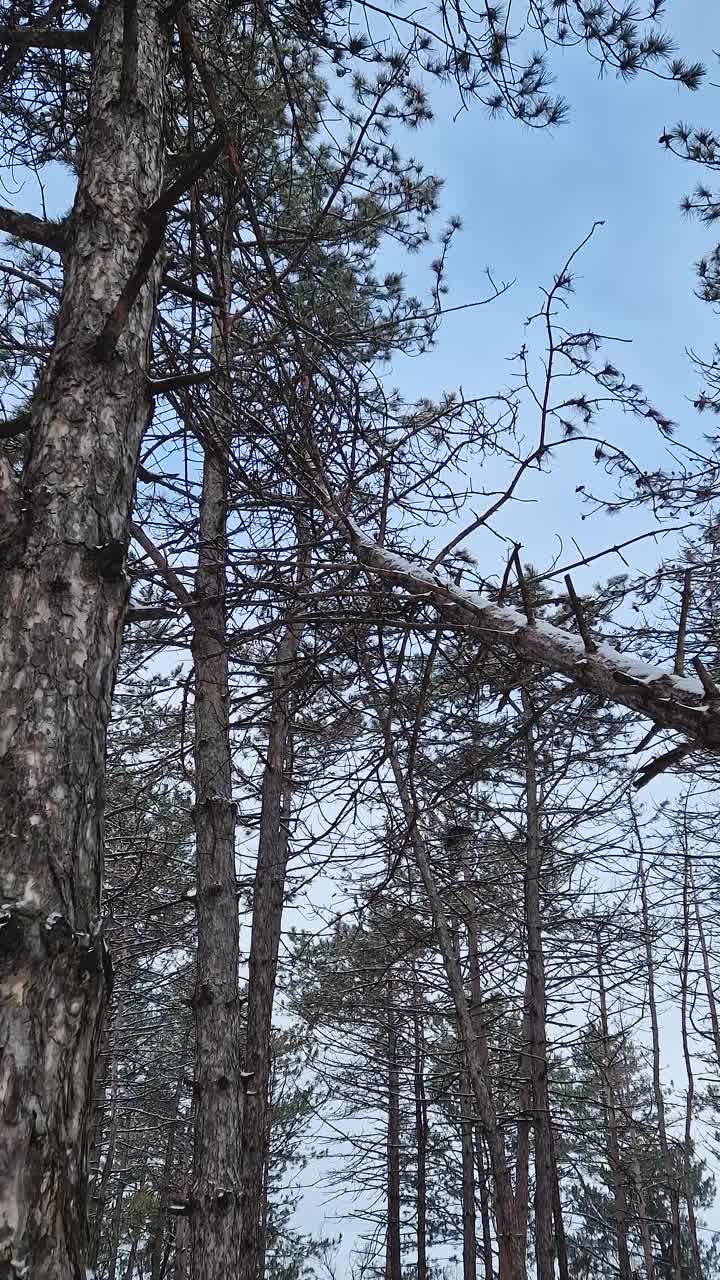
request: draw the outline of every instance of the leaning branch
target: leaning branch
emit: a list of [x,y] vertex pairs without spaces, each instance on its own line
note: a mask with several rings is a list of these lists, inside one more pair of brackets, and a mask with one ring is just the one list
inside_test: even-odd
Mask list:
[[359,562],[369,571],[432,601],[446,623],[470,628],[484,640],[513,651],[523,659],[570,678],[581,689],[642,714],[663,727],[683,733],[699,747],[720,751],[720,708],[714,685],[691,678],[675,675],[631,657],[606,644],[598,643],[594,652],[588,652],[582,638],[539,620],[530,626],[523,614],[511,607],[494,603],[482,594],[464,590],[437,571],[430,571],[380,547],[348,518],[335,515],[336,522],[343,526]]

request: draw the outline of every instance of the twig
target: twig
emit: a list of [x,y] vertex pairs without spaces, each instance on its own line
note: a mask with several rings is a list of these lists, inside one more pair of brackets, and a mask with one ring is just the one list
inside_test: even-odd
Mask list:
[[597,646],[593,640],[585,619],[581,603],[577,595],[573,584],[570,575],[566,574],[564,579],[566,586],[571,607],[583,642],[588,653],[595,653],[597,650]]
[[680,676],[684,675],[685,659],[685,644],[688,618],[691,599],[691,572],[688,568],[684,575],[680,617],[679,621],[674,668],[674,673]]
[[532,598],[528,589],[523,571],[519,553],[519,546],[516,545],[513,555],[513,559],[516,571],[522,599],[528,623],[529,626],[534,626],[536,621]]

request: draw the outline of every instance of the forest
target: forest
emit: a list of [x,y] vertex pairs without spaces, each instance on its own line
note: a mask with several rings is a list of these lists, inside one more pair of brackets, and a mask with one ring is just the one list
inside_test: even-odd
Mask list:
[[[0,1280],[720,1280],[720,435],[720,243],[720,136],[711,117],[720,53],[685,38],[715,12],[710,0],[235,0],[0,0]],[[665,315],[683,385],[670,414],[636,357],[620,313],[616,338],[591,317],[602,211],[582,204],[583,230],[551,265],[540,244],[530,246],[535,308],[518,330],[502,317],[515,288],[510,230],[502,249],[510,271],[476,268],[470,301],[456,264],[467,230],[434,169],[452,135],[474,140],[461,165],[482,183],[483,158],[505,150],[509,167],[577,128],[572,95],[598,83],[627,130],[647,85],[663,109],[648,145],[686,191],[679,209],[646,192],[645,234],[665,215],[706,324],[702,351]],[[437,355],[451,322],[476,351],[459,384],[438,391]],[[634,267],[603,250],[605,269],[627,280]],[[507,358],[483,360],[493,338]],[[479,262],[497,255],[471,240]]]

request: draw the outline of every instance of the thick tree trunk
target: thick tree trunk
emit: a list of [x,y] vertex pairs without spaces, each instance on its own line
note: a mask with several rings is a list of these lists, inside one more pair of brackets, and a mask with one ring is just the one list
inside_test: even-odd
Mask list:
[[0,820],[2,824],[0,890],[0,1276],[32,1275],[33,1280],[77,1280],[85,1275],[87,1256],[87,1158],[92,1080],[107,983],[98,926],[103,833],[105,739],[128,586],[123,569],[139,444],[150,411],[147,377],[158,263],[147,273],[114,348],[98,341],[149,240],[144,214],[161,191],[167,28],[161,23],[158,0],[146,0],[137,10],[137,54],[134,92],[120,95],[124,6],[105,2],[99,9],[92,82],[77,194],[68,230],[63,295],[52,354],[34,402],[21,502],[7,467],[0,474],[0,500],[6,528],[2,547],[3,607],[0,617]]
[[386,1156],[386,1180],[387,1214],[385,1280],[401,1280],[402,1269],[401,1265],[400,1134],[400,1085],[398,1051],[397,1018],[394,1003],[394,983],[391,973],[387,979],[386,994],[388,1077],[388,1114]]
[[[218,380],[215,446],[205,452],[200,513],[199,547],[191,644],[195,674],[195,814],[197,874],[197,958],[195,991],[194,1156],[190,1219],[192,1280],[225,1280],[238,1272],[241,1222],[240,1156],[242,1116],[240,1062],[239,936],[235,855],[235,806],[233,802],[226,625],[227,509],[230,441],[220,427],[228,408],[219,392],[228,331],[230,246],[226,239],[220,255],[226,305],[223,314],[214,316],[213,351]],[[233,223],[229,215],[225,220],[228,236]]]
[[292,700],[296,656],[300,639],[300,628],[289,623],[278,649],[274,675],[266,762],[263,779],[258,855],[254,881],[252,927],[249,959],[245,1069],[253,1074],[245,1099],[241,1167],[243,1218],[238,1280],[263,1280],[266,1240],[263,1186],[267,1152],[272,1020],[289,848]]

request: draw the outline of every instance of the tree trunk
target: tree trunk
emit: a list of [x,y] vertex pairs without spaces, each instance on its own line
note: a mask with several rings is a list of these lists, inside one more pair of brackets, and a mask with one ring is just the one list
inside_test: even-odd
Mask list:
[[254,882],[252,924],[249,961],[245,1070],[254,1074],[245,1097],[241,1165],[243,1216],[238,1280],[263,1280],[266,1245],[263,1185],[267,1151],[272,1020],[289,846],[292,711],[291,702],[296,657],[301,635],[300,627],[289,623],[278,649],[274,673],[266,763],[263,778],[258,854]]
[[168,1216],[168,1208],[171,1198],[171,1183],[177,1131],[180,1117],[180,1103],[182,1098],[184,1081],[187,1070],[187,1060],[190,1035],[189,1030],[184,1039],[180,1060],[180,1069],[174,1092],[172,1114],[167,1135],[159,1197],[158,1209],[153,1236],[149,1247],[150,1271],[151,1280],[160,1280],[163,1260],[165,1228]]
[[475,1142],[477,1181],[479,1191],[482,1231],[484,1280],[494,1280],[493,1251],[487,1176],[483,1139],[481,1127],[476,1124],[475,1131]]
[[76,196],[69,227],[63,293],[53,349],[32,406],[29,450],[20,497],[8,467],[0,471],[0,502],[8,526],[2,548],[3,608],[0,617],[0,820],[2,827],[0,946],[0,1276],[32,1275],[33,1280],[76,1280],[87,1264],[87,1157],[94,1063],[108,984],[99,927],[103,834],[105,740],[128,587],[123,568],[139,443],[149,415],[148,359],[159,265],[156,261],[145,275],[114,349],[98,341],[149,240],[144,214],[159,194],[162,183],[165,65],[168,36],[157,0],[146,0],[137,10],[137,59],[133,92],[119,95],[123,50],[123,6],[107,3],[99,6],[89,106]]
[[649,1226],[647,1207],[639,1161],[634,1156],[632,1168],[632,1174],[638,1209],[639,1228],[643,1251],[646,1275],[646,1280],[655,1280],[655,1271],[653,1250]]
[[653,1061],[653,1088],[658,1124],[658,1137],[667,1183],[671,1214],[671,1280],[682,1280],[679,1199],[678,1183],[667,1137],[664,1097],[660,1072],[660,1048],[655,986],[655,971],[643,857],[641,849],[639,860],[639,876],[644,937],[647,969],[648,997],[652,1037]]
[[466,1071],[460,1077],[460,1111],[462,1154],[462,1210],[463,1232],[463,1280],[476,1280],[476,1210],[473,1129],[470,1082]]
[[[533,1121],[535,1141],[535,1192],[534,1196],[536,1263],[538,1280],[554,1280],[553,1192],[555,1176],[547,1069],[545,971],[542,931],[541,883],[542,865],[542,841],[534,743],[531,728],[527,727],[525,764],[526,772],[526,851],[525,904],[528,954],[527,985],[529,997],[527,1008],[529,1060],[534,1102]],[[523,705],[529,724],[532,713],[528,698],[523,690]]]
[[683,948],[680,974],[681,988],[681,1029],[683,1052],[687,1081],[683,1151],[683,1187],[687,1213],[687,1223],[693,1262],[692,1280],[703,1280],[703,1274],[692,1184],[691,1158],[692,1154],[692,1123],[695,1095],[695,1083],[688,1029],[688,1006],[690,971],[690,944],[689,895],[690,863],[689,852],[686,848],[683,885]]
[[708,947],[691,869],[690,874],[690,881],[693,893],[694,911],[697,926],[703,964],[703,972],[712,1030],[712,1036],[717,1066],[720,1071],[720,1022],[712,979]]
[[628,1224],[627,1179],[621,1156],[617,1127],[617,1114],[613,1076],[614,1072],[611,1056],[607,1006],[605,990],[601,938],[598,932],[597,947],[597,965],[600,1007],[603,1065],[605,1092],[605,1123],[607,1156],[613,1183],[614,1214],[619,1264],[618,1274],[621,1280],[633,1280],[628,1247]]
[[515,1202],[502,1132],[499,1126],[492,1096],[489,1090],[468,1007],[461,972],[457,962],[443,904],[437,889],[425,842],[417,825],[417,811],[399,760],[392,734],[381,706],[376,703],[376,709],[385,733],[386,747],[402,806],[415,859],[432,912],[440,951],[455,1009],[459,1032],[467,1062],[472,1089],[489,1151],[495,1190],[498,1242],[507,1257],[507,1280],[526,1280],[525,1259],[519,1248]]
[[388,1108],[386,1171],[387,1195],[387,1218],[385,1280],[401,1280],[401,1251],[400,1150],[400,1088],[397,1023],[394,1001],[394,984],[391,972],[387,978],[386,990],[387,1004]]
[[530,1036],[529,1019],[530,997],[530,980],[529,966],[525,984],[523,1026],[523,1046],[519,1066],[520,1081],[518,1093],[518,1108],[515,1185],[519,1236],[527,1250],[527,1245],[529,1218],[529,1171],[530,1137],[532,1114],[532,1084],[530,1058]]
[[413,1013],[414,1053],[414,1088],[417,1171],[416,1198],[417,1280],[428,1280],[427,1248],[427,1155],[428,1123],[424,1068],[424,1034],[421,1010],[421,993],[417,975],[414,975],[414,995],[415,1005]]
[[[194,1156],[190,1222],[193,1280],[223,1280],[236,1274],[239,1257],[241,1216],[240,1153],[242,1116],[240,1066],[239,937],[235,856],[235,809],[232,792],[226,623],[227,503],[230,440],[221,425],[228,411],[220,392],[228,332],[231,217],[225,217],[226,237],[219,259],[226,306],[213,320],[213,353],[218,378],[215,446],[205,451],[200,516],[199,547],[192,618],[192,652],[195,674],[195,816],[197,871],[197,956],[195,996]],[[226,192],[229,207],[233,193]]]

